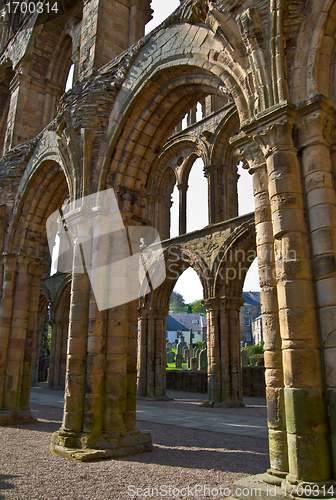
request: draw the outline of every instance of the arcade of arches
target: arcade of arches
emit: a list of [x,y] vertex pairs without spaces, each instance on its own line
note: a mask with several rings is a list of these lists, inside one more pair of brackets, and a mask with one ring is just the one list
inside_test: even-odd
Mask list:
[[[0,424],[5,425],[32,421],[29,403],[31,380],[38,380],[38,351],[47,313],[52,330],[49,386],[66,388],[62,428],[52,436],[52,451],[81,461],[120,456],[151,450],[151,435],[136,430],[136,398],[165,396],[165,327],[170,295],[180,274],[190,265],[197,273],[202,283],[208,316],[208,374],[209,400],[218,405],[242,405],[239,335],[239,311],[245,274],[257,250],[264,329],[270,468],[260,481],[288,488],[298,484],[328,486],[336,480],[336,191],[335,88],[336,52],[336,1],[328,0],[307,1],[286,0],[181,0],[181,6],[161,25],[144,37],[144,26],[151,17],[150,0],[67,0],[58,16],[29,15],[18,19],[3,11],[0,52],[0,148],[0,218],[1,250],[0,273]],[[113,187],[125,226],[152,226],[160,232],[167,274],[162,284],[140,299],[103,311],[98,309],[87,273],[74,272],[50,276],[50,261],[45,220],[68,200],[74,200]],[[197,157],[202,157],[208,185],[209,226],[186,235],[186,197],[189,171]],[[237,218],[237,162],[242,161],[253,178],[256,213]],[[179,236],[169,240],[171,193],[176,182],[179,190]],[[64,94],[67,73],[74,64],[74,86]],[[74,264],[81,250],[80,233],[74,247]],[[186,128],[181,125],[187,113]]]

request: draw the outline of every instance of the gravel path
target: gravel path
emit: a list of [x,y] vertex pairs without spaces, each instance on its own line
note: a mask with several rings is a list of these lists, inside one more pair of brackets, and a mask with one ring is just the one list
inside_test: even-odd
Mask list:
[[[138,429],[152,432],[154,447],[153,452],[134,456],[119,460],[110,460],[87,463],[81,463],[49,453],[50,434],[60,427],[62,415],[62,409],[33,404],[31,408],[38,422],[27,426],[11,427],[0,427],[0,499],[31,500],[41,499],[46,500],[118,500],[150,498],[154,499],[171,498],[225,498],[232,489],[233,482],[249,474],[265,472],[269,465],[268,458],[268,441],[264,439],[242,437],[145,422],[138,422]],[[195,405],[201,395],[190,394],[180,405],[176,400],[186,398],[186,393],[175,393],[175,401],[149,403],[157,406],[168,405],[185,409],[193,408],[197,411],[229,411],[218,409],[201,409]],[[264,409],[252,406],[244,409],[255,416],[260,416]],[[194,490],[195,485],[199,485],[196,497]],[[189,486],[189,490],[181,490]]]

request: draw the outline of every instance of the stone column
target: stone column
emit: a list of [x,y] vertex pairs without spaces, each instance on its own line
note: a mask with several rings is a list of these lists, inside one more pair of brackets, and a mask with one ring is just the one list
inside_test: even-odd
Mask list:
[[[55,334],[55,338],[56,340],[54,348],[54,354],[53,358],[54,364],[52,387],[60,387],[59,381],[60,377],[60,366],[61,358],[62,336],[62,326],[60,321],[54,321],[52,327]],[[51,352],[50,355],[51,358]]]
[[144,308],[139,308],[138,333],[138,345],[137,366],[138,364],[137,373],[137,396],[140,398],[145,398],[147,394],[147,347],[148,325],[148,309]]
[[[93,294],[104,292],[113,294],[120,293],[121,287],[129,286],[132,291],[132,283],[135,279],[132,268],[129,275],[115,276],[115,268],[106,268],[112,251],[117,263],[119,259],[118,251],[125,258],[119,232],[108,234],[105,230],[106,218],[98,219],[89,224],[82,220],[75,221],[78,213],[74,212],[72,221],[80,235],[76,237],[74,248],[74,261],[70,305],[70,318],[64,415],[61,429],[52,436],[51,450],[61,455],[83,461],[95,460],[101,458],[117,458],[128,455],[152,450],[151,435],[136,430],[136,329],[137,313],[135,300],[109,309],[99,310]],[[93,259],[86,266],[90,265],[90,276],[95,285],[91,291],[88,274],[83,271],[81,255],[82,249],[81,243],[86,241],[85,250],[86,259]],[[88,210],[88,206],[83,204],[83,216],[98,217],[100,206],[95,207],[94,212]],[[94,237],[90,250],[89,239],[90,226],[94,228]],[[120,273],[129,272],[120,266]],[[102,208],[102,214],[106,213],[106,209]]]
[[187,199],[187,191],[188,187],[187,183],[181,183],[177,185],[179,192],[179,235],[186,234],[187,230],[187,211],[186,207]]
[[[39,361],[40,349],[41,332],[41,328],[40,327],[36,329],[35,341],[35,345],[33,361],[32,383],[32,384],[38,382]],[[49,374],[50,372],[50,363],[49,365]]]
[[289,455],[289,473],[286,478],[289,485],[304,481],[316,484],[323,484],[331,478],[331,458],[330,453],[320,346],[316,315],[314,286],[308,232],[305,216],[301,173],[296,150],[293,146],[292,139],[293,117],[291,108],[275,110],[273,115],[263,118],[264,123],[259,123],[259,128],[248,131],[260,145],[266,159],[272,217],[272,226],[275,243],[275,268],[277,279],[277,287],[283,364],[286,423]]
[[128,38],[128,42],[129,46],[132,46],[138,39],[138,9],[137,5],[134,3],[130,6],[129,11],[129,27],[128,31],[129,33]]
[[30,263],[29,270],[31,274],[28,312],[28,316],[26,326],[25,346],[21,373],[22,380],[21,384],[20,407],[26,414],[30,415],[30,407],[29,409],[32,367],[33,352],[35,341],[35,337],[37,321],[40,293],[40,284],[42,272],[44,265],[42,266],[38,259],[30,259]]
[[279,318],[275,270],[274,243],[270,202],[268,188],[268,180],[265,159],[259,147],[243,134],[241,134],[235,138],[235,145],[238,151],[239,159],[247,160],[253,181],[253,188],[255,204],[255,219],[259,278],[261,290],[262,319],[264,346],[266,393],[269,434],[270,469],[268,471],[273,478],[272,482],[279,485],[288,472],[288,454],[284,396],[284,386]]
[[[52,321],[50,322],[51,328],[51,340],[50,351],[49,364],[48,385],[50,387],[54,387],[55,361],[56,356],[57,334],[56,322]],[[39,336],[40,338],[41,332],[42,331],[38,331]]]
[[334,132],[334,110],[330,103],[321,95],[318,99],[311,100],[302,104],[298,124],[302,166],[310,233],[311,247],[319,317],[322,353],[324,361],[325,379],[328,397],[328,409],[330,426],[333,461],[333,477],[336,478],[336,372],[335,368],[336,352],[336,290],[336,195],[333,183],[333,175],[331,159],[331,151]]
[[155,386],[154,393],[156,398],[164,398],[166,395],[166,329],[166,322],[168,314],[168,310],[162,309],[156,311],[155,344],[155,364],[154,368],[155,372]]
[[208,330],[207,334],[208,356],[208,393],[211,406],[236,407],[240,407],[244,406],[242,395],[242,380],[240,354],[240,336],[239,311],[241,304],[241,299],[227,298],[212,298],[204,301],[203,303],[207,310],[208,316]]
[[243,399],[242,372],[241,358],[240,331],[240,309],[244,302],[241,298],[226,298],[226,309],[228,317],[223,326],[227,322],[229,329],[229,337],[228,341],[229,355],[229,373],[230,391],[229,395],[226,388],[224,393],[222,398],[224,401],[224,394],[225,394],[228,400],[232,402],[232,406],[244,406]]
[[80,239],[75,242],[74,255],[74,264],[72,276],[70,299],[69,330],[66,380],[63,422],[60,430],[54,434],[52,444],[68,447],[74,447],[79,445],[78,441],[78,437],[83,427],[83,422],[85,391],[87,348],[88,324],[88,315],[90,291],[90,282],[87,274],[82,272],[77,272],[77,270],[82,270],[82,260],[80,244]]
[[66,367],[67,350],[68,332],[68,320],[65,324],[63,320],[61,324],[62,326],[62,332],[61,347],[60,368],[59,385],[61,389],[65,389]]
[[4,425],[9,424],[28,423],[33,421],[29,406],[30,387],[33,355],[34,335],[35,333],[39,295],[39,279],[37,266],[39,265],[37,260],[22,256],[17,257],[9,255],[3,257],[4,268],[1,307],[0,346],[0,424]]
[[204,167],[204,173],[208,181],[208,203],[209,221],[210,225],[220,221],[221,220],[220,215],[218,208],[218,192],[217,194],[218,188],[218,169],[217,165],[208,165]]
[[165,372],[166,366],[166,321],[168,313],[167,309],[146,309],[142,308],[138,311],[140,315],[138,341],[138,389],[137,393],[139,398],[153,398],[158,399],[165,398],[166,394],[166,376]]
[[282,362],[280,328],[274,261],[274,243],[272,231],[271,210],[267,185],[267,173],[265,164],[261,164],[255,169],[251,168],[254,189],[258,263],[260,280],[262,312],[263,316],[262,322],[263,328],[265,371],[267,410],[269,433],[270,468],[268,472],[280,480],[288,474],[288,452],[285,413],[283,368]]

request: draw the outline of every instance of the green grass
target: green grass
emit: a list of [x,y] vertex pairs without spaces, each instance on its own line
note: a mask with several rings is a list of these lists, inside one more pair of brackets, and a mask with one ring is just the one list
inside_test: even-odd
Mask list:
[[[168,370],[181,370],[184,368],[177,368],[175,367],[175,363],[169,363],[168,362],[166,370],[167,369]],[[187,363],[182,363],[182,367],[185,366],[187,367]]]

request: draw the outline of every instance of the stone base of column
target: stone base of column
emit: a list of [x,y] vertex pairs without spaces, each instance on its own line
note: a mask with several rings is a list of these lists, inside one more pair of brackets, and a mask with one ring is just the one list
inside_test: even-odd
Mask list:
[[30,408],[25,410],[21,409],[22,410],[0,410],[0,426],[14,425],[31,424],[38,421],[32,416]]
[[242,479],[233,484],[232,495],[227,500],[250,500],[271,499],[278,500],[308,498],[327,498],[330,500],[336,500],[336,488],[330,483],[310,483],[306,482],[295,485],[290,485],[286,480],[282,480],[281,485],[272,483],[272,477],[268,473],[252,476]]
[[245,407],[245,405],[243,401],[230,401],[218,402],[210,401],[206,401],[199,406],[201,406],[205,407],[220,408],[241,408]]
[[57,454],[83,462],[88,461],[92,461],[104,459],[116,459],[131,455],[152,451],[152,438],[150,433],[135,431],[122,434],[116,436],[116,433],[106,434],[102,435],[99,439],[94,442],[88,440],[88,437],[84,433],[79,435],[65,432],[66,431],[57,431],[52,436],[50,450]]
[[287,477],[288,472],[282,472],[271,468],[267,470],[267,474],[265,480],[266,483],[273,485],[281,486],[282,481]]

